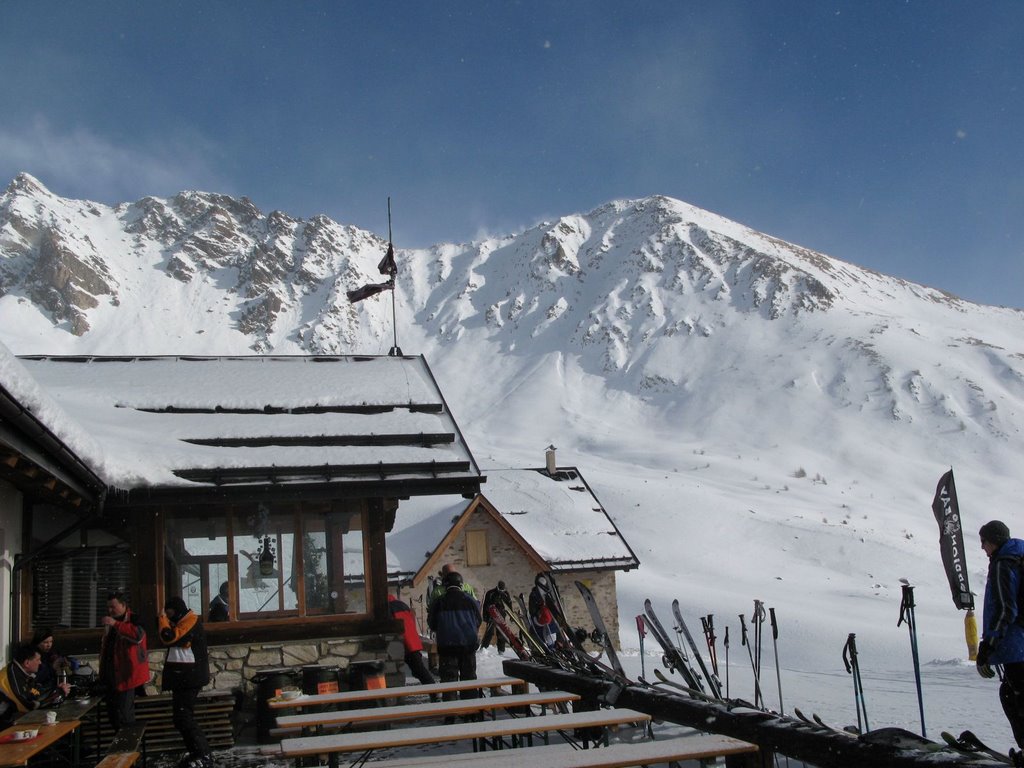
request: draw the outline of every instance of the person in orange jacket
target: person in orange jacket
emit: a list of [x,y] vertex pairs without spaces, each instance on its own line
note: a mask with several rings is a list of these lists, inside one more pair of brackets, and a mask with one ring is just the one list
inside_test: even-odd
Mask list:
[[172,692],[172,719],[188,751],[179,763],[182,768],[211,768],[213,761],[207,739],[194,718],[194,706],[201,689],[211,681],[206,636],[201,619],[188,608],[181,597],[173,596],[166,600],[164,610],[157,616],[161,643],[169,647],[162,678],[162,690]]

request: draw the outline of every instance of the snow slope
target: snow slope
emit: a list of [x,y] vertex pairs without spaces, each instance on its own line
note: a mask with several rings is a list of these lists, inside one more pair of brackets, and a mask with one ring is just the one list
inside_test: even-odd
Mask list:
[[[736,617],[758,598],[775,607],[781,623],[779,656],[793,688],[785,699],[845,722],[853,720],[853,697],[839,654],[849,632],[857,633],[869,705],[880,706],[879,723],[918,728],[907,631],[898,626],[901,577],[915,584],[930,733],[972,727],[995,743],[1010,743],[993,682],[982,681],[966,663],[961,614],[954,610],[940,560],[930,501],[940,474],[953,465],[963,513],[972,586],[981,592],[986,566],[973,531],[995,516],[1024,533],[1016,516],[1024,406],[1024,312],[975,304],[803,249],[673,199],[652,197],[612,203],[503,237],[398,252],[397,340],[405,352],[424,353],[475,456],[484,469],[543,465],[543,447],[556,444],[559,464],[579,466],[643,563],[620,579],[621,626],[629,628],[648,595],[666,615],[672,597],[680,598],[688,618],[714,612],[720,639],[731,624],[733,683],[741,687],[748,667]],[[0,339],[16,353],[386,353],[393,342],[389,293],[350,306],[344,291],[380,279],[375,267],[386,245],[379,237],[318,217],[308,221],[256,210],[249,201],[195,192],[111,207],[57,198],[22,174],[0,198]],[[623,645],[637,647],[636,636],[624,629]]]

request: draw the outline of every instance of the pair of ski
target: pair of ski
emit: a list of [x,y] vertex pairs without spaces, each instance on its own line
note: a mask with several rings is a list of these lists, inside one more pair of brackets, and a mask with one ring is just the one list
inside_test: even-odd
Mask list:
[[493,606],[489,611],[489,617],[521,659],[535,659],[569,671],[591,675],[598,674],[620,683],[631,684],[620,663],[593,595],[581,581],[576,583],[596,627],[592,635],[594,641],[599,641],[610,662],[610,666],[600,661],[600,654],[593,656],[586,651],[578,632],[568,625],[557,586],[552,577],[547,574],[549,588],[541,591],[555,607],[554,615],[558,640],[554,647],[549,647],[528,618],[529,614],[524,594],[517,595],[519,611],[509,610],[505,616]]
[[805,724],[812,727],[849,737],[853,737],[857,735],[856,730],[852,731],[835,727],[823,721],[818,714],[812,712],[812,717],[807,717],[799,708],[794,707],[793,711],[797,718]]
[[[681,632],[690,648],[700,670],[700,673],[691,665],[686,654],[672,641],[656,613],[650,599],[646,599],[644,604],[647,624],[655,638],[662,647],[664,655],[663,660],[669,671],[675,670],[681,675],[686,683],[685,687],[701,697],[722,701],[723,699],[720,683],[716,675],[710,673],[682,616],[678,599],[673,601],[672,608],[677,624],[676,628]],[[707,692],[702,681],[701,672],[708,685]]]
[[999,762],[1015,766],[1024,766],[1024,759],[1020,752],[1011,750],[1010,754],[1003,753],[988,746],[983,742],[971,731],[963,731],[958,738],[947,732],[941,732],[941,738],[949,747],[961,753],[975,755],[983,754]]
[[[591,638],[602,645],[602,652],[595,655],[588,653],[583,644],[586,634],[577,631],[569,625],[557,583],[549,572],[547,576],[548,588],[538,587],[545,598],[549,598],[555,609],[553,613],[556,624],[558,640],[557,646],[588,674],[597,674],[620,684],[633,684],[626,675],[612,643],[595,598],[587,586],[577,580],[575,584],[584,601],[595,627]],[[602,653],[607,657],[608,663],[600,661]]]

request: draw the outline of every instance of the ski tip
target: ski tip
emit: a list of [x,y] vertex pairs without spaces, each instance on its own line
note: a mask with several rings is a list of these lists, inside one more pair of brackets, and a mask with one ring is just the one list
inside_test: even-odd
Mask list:
[[905,585],[909,585],[910,583],[908,579],[903,577],[902,577],[897,580],[902,584]]

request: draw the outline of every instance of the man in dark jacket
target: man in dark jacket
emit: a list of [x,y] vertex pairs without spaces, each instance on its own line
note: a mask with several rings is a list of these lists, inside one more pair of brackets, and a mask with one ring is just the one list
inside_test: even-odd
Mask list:
[[492,637],[496,637],[496,642],[499,654],[503,654],[506,646],[505,637],[496,627],[490,616],[490,608],[495,607],[502,614],[512,606],[511,598],[504,581],[500,579],[497,586],[489,590],[485,594],[483,605],[483,616],[486,623],[486,629],[480,646],[484,648],[489,647]]
[[1002,521],[994,520],[983,525],[979,532],[982,547],[990,560],[984,600],[983,637],[977,656],[978,672],[984,677],[994,677],[992,666],[1001,666],[1000,701],[1019,747],[1024,747],[1024,626],[1020,623],[1019,604],[1021,584],[1021,564],[1024,557],[1024,541],[1010,537],[1009,529]]
[[210,602],[209,607],[208,620],[211,622],[222,622],[229,621],[230,617],[229,586],[229,582],[223,582],[220,587],[218,594]]
[[[476,651],[478,647],[478,633],[481,622],[480,606],[476,599],[463,590],[463,580],[460,574],[453,571],[444,576],[445,592],[431,604],[428,614],[428,625],[435,632],[439,658],[439,675],[442,682],[476,679]],[[445,693],[444,700],[452,700],[457,698],[454,693]],[[475,698],[478,692],[467,692],[462,698]]]
[[36,682],[36,676],[41,664],[40,652],[29,643],[21,643],[14,648],[12,660],[0,673],[0,729],[10,726],[18,717],[40,706],[43,694]]
[[172,720],[189,752],[179,764],[183,768],[210,768],[213,764],[207,740],[194,718],[194,705],[200,691],[210,680],[210,676],[206,636],[201,620],[189,609],[181,598],[175,596],[167,599],[164,610],[158,618],[160,640],[169,648],[164,668],[162,690],[172,692]]

